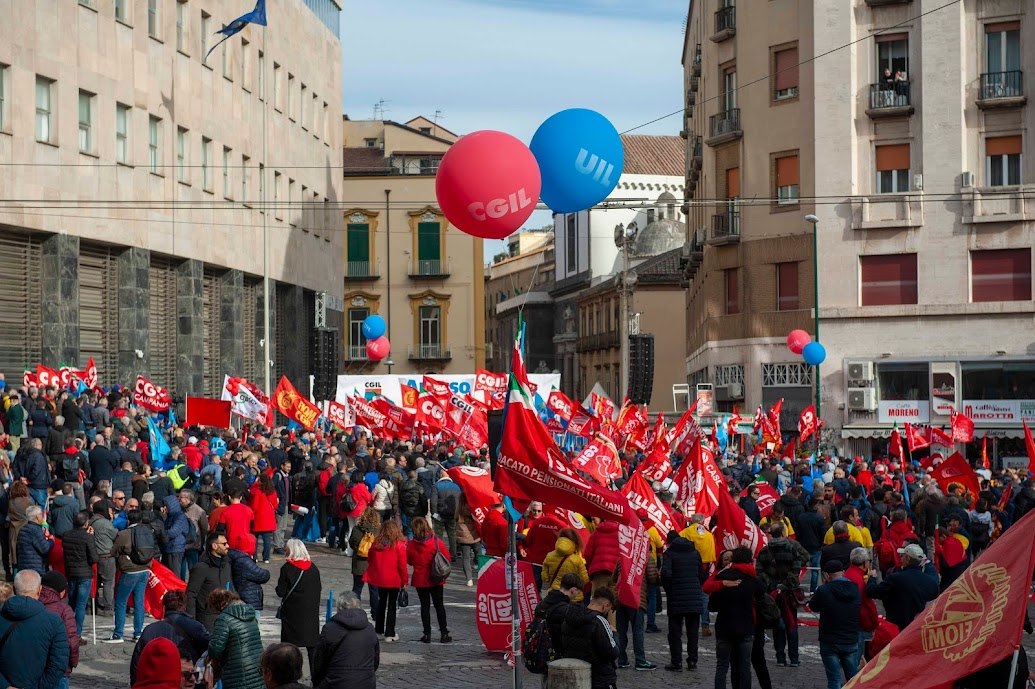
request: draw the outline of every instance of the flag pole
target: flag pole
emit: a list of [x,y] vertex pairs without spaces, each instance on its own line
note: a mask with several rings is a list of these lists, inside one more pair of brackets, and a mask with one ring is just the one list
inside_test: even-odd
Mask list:
[[[269,254],[268,211],[266,204],[267,186],[265,176],[267,164],[267,121],[268,101],[270,97],[265,71],[265,64],[268,60],[264,60],[263,73],[260,77],[263,82],[262,152],[262,162],[260,173],[261,204],[263,221],[263,303],[264,309],[263,328],[264,391],[268,399],[271,395],[271,326],[270,322],[271,314],[270,300],[271,296],[269,270]],[[262,30],[264,56],[268,56],[267,41],[267,31],[265,23]],[[248,175],[248,170],[243,170],[241,174]],[[242,203],[248,200],[242,198]]]
[[1012,658],[1009,679],[1006,689],[1011,689],[1014,685],[1016,677],[1018,663],[1019,649],[1015,648]]

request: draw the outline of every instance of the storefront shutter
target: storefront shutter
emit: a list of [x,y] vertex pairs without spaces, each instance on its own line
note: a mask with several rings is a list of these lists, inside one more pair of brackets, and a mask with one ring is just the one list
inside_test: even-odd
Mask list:
[[[152,255],[150,269],[149,292],[149,377],[155,384],[175,391],[177,317],[176,312],[176,269],[173,260]],[[124,381],[128,384],[133,381]]]
[[97,367],[98,380],[104,385],[126,382],[117,380],[119,318],[118,297],[118,249],[109,246],[81,244],[79,268],[80,362],[57,362],[84,368],[89,358],[93,357]]
[[204,395],[211,398],[220,396],[223,377],[220,354],[220,277],[216,271],[205,268],[202,287],[203,299],[202,315],[203,323],[203,344],[204,362],[203,369]]
[[16,234],[4,231],[0,236],[0,322],[7,332],[0,340],[0,370],[11,387],[21,384],[24,369],[34,370],[41,359],[41,293],[40,270],[41,244],[38,238],[28,235]]

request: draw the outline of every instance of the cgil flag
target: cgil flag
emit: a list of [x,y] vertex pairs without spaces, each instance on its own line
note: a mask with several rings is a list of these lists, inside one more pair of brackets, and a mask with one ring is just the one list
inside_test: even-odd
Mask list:
[[714,459],[714,453],[702,443],[700,438],[698,438],[673,478],[677,488],[676,501],[683,506],[683,511],[685,515],[700,514],[709,517],[714,514],[719,504],[720,494],[727,492],[726,483]]
[[320,415],[320,408],[301,394],[283,374],[274,392],[273,401],[275,408],[289,418],[308,430],[314,430],[316,422]]
[[724,550],[744,546],[751,549],[755,557],[766,544],[766,537],[740,506],[736,502],[726,489],[720,491],[715,517],[716,526],[714,532],[717,548]]

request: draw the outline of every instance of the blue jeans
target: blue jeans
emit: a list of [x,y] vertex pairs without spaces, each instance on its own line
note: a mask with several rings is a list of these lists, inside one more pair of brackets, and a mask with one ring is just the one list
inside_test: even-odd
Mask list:
[[47,492],[46,488],[41,489],[29,488],[29,493],[31,498],[36,505],[40,506],[41,509],[46,510],[47,502]]
[[702,629],[710,627],[710,621],[711,617],[708,608],[709,596],[702,592],[702,602],[701,625]]
[[58,682],[55,686],[55,689],[69,689],[69,676],[63,676]]
[[[262,546],[262,557],[258,558],[259,552],[259,547],[257,542],[256,549],[256,559],[260,559],[264,561],[268,561],[270,557],[272,546],[273,532],[263,532],[255,534],[256,536],[261,538]],[[332,537],[329,534],[328,538],[329,542]]]
[[751,658],[753,642],[753,635],[737,637],[719,637],[716,641],[716,667],[714,683],[715,689],[726,689],[726,681],[727,673],[732,674],[732,689],[751,689],[752,684],[751,675]]
[[661,598],[659,585],[649,585],[647,591],[647,606],[646,621],[647,627],[656,628],[656,614],[660,607]]
[[[371,614],[376,610],[379,600],[379,591],[377,587],[372,585],[367,584],[369,591],[369,598]],[[353,586],[352,591],[360,600],[365,582],[363,580],[363,575],[357,575],[353,574]]]
[[861,668],[864,662],[866,644],[872,639],[873,633],[869,632],[860,631],[858,647],[856,655],[856,667]]
[[811,579],[810,584],[810,592],[815,592],[819,584],[819,570],[821,555],[821,551],[819,551],[810,554],[810,559],[809,563]]
[[401,527],[405,536],[411,539],[413,534],[411,525],[413,517],[404,513],[400,511]]
[[179,575],[182,580],[186,581],[188,577],[187,576],[190,571],[199,561],[201,551],[197,550],[185,550]]
[[633,608],[619,604],[617,608],[617,619],[619,662],[623,663],[628,662],[627,654],[628,638],[628,628],[631,623],[632,631],[635,663],[641,664],[646,662],[644,636],[645,614],[638,608]]
[[123,638],[128,598],[133,597],[134,611],[134,637],[138,637],[142,633],[144,618],[144,596],[149,576],[149,571],[134,573],[121,573],[115,589],[115,618],[114,635],[118,637]]
[[92,587],[92,578],[71,578],[68,582],[68,597],[70,605],[74,612],[77,632],[81,637],[87,605],[91,597]]
[[841,689],[843,683],[852,678],[856,673],[858,668],[856,660],[859,645],[840,646],[828,644],[820,644],[820,653],[826,674],[828,689]]

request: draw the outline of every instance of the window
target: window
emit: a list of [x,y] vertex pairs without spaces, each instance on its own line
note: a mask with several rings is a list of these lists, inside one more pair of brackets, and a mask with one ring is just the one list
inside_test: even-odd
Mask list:
[[985,142],[986,152],[986,182],[988,186],[995,186],[1018,185],[1022,183],[1021,168],[1022,141],[1020,134],[1015,136],[987,137]]
[[329,128],[331,124],[329,116],[328,104],[325,100],[322,104],[322,111],[323,115],[322,120],[322,138],[329,146],[330,137]]
[[282,210],[279,203],[280,199],[281,173],[276,171],[275,170],[273,180],[273,200],[275,216],[278,220],[282,218]]
[[127,7],[130,1],[131,0],[114,0],[114,18],[123,22],[127,22]]
[[265,213],[266,197],[265,171],[265,167],[263,163],[259,163],[258,167],[259,183],[260,208],[260,212]]
[[1027,301],[1032,299],[1031,274],[1031,248],[971,251],[971,289],[973,302],[1008,301]]
[[306,109],[308,97],[308,90],[306,85],[303,82],[300,87],[299,109],[298,116],[301,127],[306,130],[308,129],[308,124],[306,114]]
[[918,304],[917,254],[866,255],[860,257],[861,277],[861,306]]
[[161,163],[160,155],[161,125],[161,119],[154,116],[149,116],[149,127],[148,131],[149,151],[149,168],[152,173],[159,174],[159,167]]
[[147,5],[148,9],[147,24],[147,31],[149,36],[156,38],[158,38],[159,17],[158,10],[158,4],[159,0],[148,0]]
[[441,228],[439,222],[419,222],[418,227],[418,244],[417,248],[418,268],[418,275],[433,275],[442,274],[441,257]]
[[928,363],[877,362],[877,382],[881,400],[906,400],[925,401],[930,399],[930,375]]
[[80,89],[78,97],[78,114],[79,122],[78,126],[79,136],[79,151],[85,153],[92,153],[93,149],[93,143],[92,130],[94,94],[81,90]]
[[240,65],[241,63],[241,80],[242,88],[247,91],[250,91],[250,84],[248,70],[248,53],[249,43],[246,39],[242,39],[241,44]]
[[54,143],[54,134],[52,124],[52,110],[51,106],[53,97],[54,81],[42,76],[36,76],[36,141],[48,143]]
[[902,193],[909,192],[910,144],[895,144],[893,145],[880,145],[875,147],[875,165],[877,173],[877,193]]
[[296,103],[294,99],[295,83],[295,76],[288,72],[287,79],[286,97],[288,100],[288,118],[293,121],[296,119]]
[[116,103],[116,149],[115,153],[116,161],[120,163],[127,163],[129,146],[128,140],[128,136],[130,117],[130,107],[120,103]]
[[232,45],[228,42],[223,42],[222,47],[222,54],[221,58],[222,64],[222,74],[224,78],[232,80],[231,62],[232,64],[230,46]]
[[317,95],[314,91],[312,98],[310,116],[311,119],[310,128],[314,136],[319,137],[319,132],[322,132],[321,121],[321,114],[325,115],[326,113],[318,110],[319,100]]
[[566,217],[566,231],[565,235],[566,249],[566,269],[567,273],[572,273],[576,272],[578,268],[577,257],[577,214],[568,214]]
[[795,47],[774,51],[774,100],[783,100],[793,98],[798,95],[798,49]]
[[776,159],[776,193],[778,205],[790,205],[797,204],[799,199],[799,160],[798,155],[783,156]]
[[280,81],[280,65],[275,62],[273,64],[272,100],[274,108],[279,111],[281,110],[279,81]]
[[370,250],[369,223],[347,223],[347,277],[365,277],[370,275]]
[[724,270],[725,290],[725,298],[726,302],[725,313],[731,315],[740,313],[739,292],[739,286],[738,282],[739,276],[739,271],[736,267]]
[[6,128],[7,117],[6,108],[6,96],[7,86],[6,82],[9,68],[7,65],[0,64],[0,131],[4,131]]
[[265,100],[265,59],[264,52],[260,50],[258,53],[257,63],[258,81],[258,96],[260,100]]
[[441,306],[420,306],[419,310],[420,330],[420,353],[422,357],[440,356],[441,352]]
[[1020,21],[1013,21],[990,24],[985,25],[986,45],[986,68],[988,73],[998,73],[1021,70],[1020,31]]
[[893,82],[900,71],[902,80],[908,78],[908,33],[887,33],[876,36],[877,72],[883,82],[890,78]]
[[[176,35],[176,42],[177,50],[186,53],[189,37],[188,36],[188,7],[187,0],[177,0]],[[206,28],[203,25],[202,30]]]
[[211,26],[211,16],[202,10],[201,14],[200,37],[200,53],[202,64],[207,66],[210,36],[212,35]]
[[181,127],[177,127],[176,151],[178,180],[183,183],[189,183],[189,173],[187,168],[188,158],[188,130]]
[[798,310],[800,306],[799,283],[799,262],[794,262],[776,263],[777,283],[777,309],[783,311]]
[[287,195],[286,200],[287,214],[291,225],[296,225],[294,209],[292,207],[295,195],[295,181],[288,177]]
[[241,202],[247,205],[250,201],[248,194],[248,183],[250,174],[250,159],[248,156],[242,155],[241,162]]
[[201,150],[202,156],[201,164],[202,180],[202,188],[206,191],[212,191],[211,180],[211,158],[212,140],[202,136],[202,146]]
[[222,150],[222,158],[223,196],[228,199],[232,198],[231,179],[231,172],[230,168],[231,164],[232,150],[224,146]]
[[737,107],[737,87],[736,72],[735,68],[723,70],[722,98],[723,110],[729,112]]
[[363,360],[367,359],[366,348],[366,339],[363,334],[363,322],[370,314],[370,310],[366,308],[350,308],[348,312],[349,330],[349,360]]
[[961,362],[960,369],[962,381],[962,399],[973,400],[1028,400],[1035,399],[1035,363],[1028,361],[986,361]]

